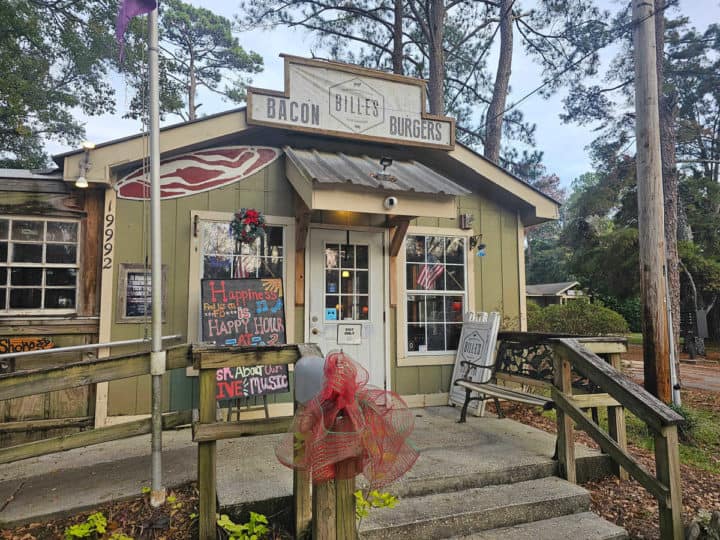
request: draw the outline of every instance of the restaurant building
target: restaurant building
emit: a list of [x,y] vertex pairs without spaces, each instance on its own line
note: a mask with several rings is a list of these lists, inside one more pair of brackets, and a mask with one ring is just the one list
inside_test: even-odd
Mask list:
[[[427,114],[424,81],[338,63],[285,56],[285,88],[281,91],[250,89],[246,107],[161,129],[161,163],[164,335],[182,335],[182,342],[200,342],[201,279],[208,278],[280,277],[284,283],[286,341],[318,343],[324,352],[341,348],[369,370],[371,383],[400,393],[411,406],[445,404],[464,311],[501,311],[505,328],[525,329],[524,228],[558,217],[558,203],[455,140],[454,119]],[[98,273],[97,340],[104,342],[143,338],[149,334],[149,228],[148,139],[141,134],[56,156],[63,183],[72,188],[81,176],[89,182],[91,192],[102,194],[96,269],[77,268],[77,284]],[[150,412],[150,376],[97,384],[93,409],[97,426]],[[181,410],[193,407],[196,376],[190,368],[165,374],[165,409]],[[248,207],[264,213],[268,233],[251,244],[237,244],[228,231],[234,211]],[[42,317],[68,319],[81,314],[80,304],[45,309]],[[287,394],[270,397],[271,414],[286,414],[291,410]],[[8,207],[0,219],[18,219]],[[6,296],[4,316],[14,314]]]

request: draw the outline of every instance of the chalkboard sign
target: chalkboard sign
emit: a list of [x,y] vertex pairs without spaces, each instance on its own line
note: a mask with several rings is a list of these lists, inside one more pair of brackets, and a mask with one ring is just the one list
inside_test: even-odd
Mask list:
[[[284,304],[282,280],[278,278],[264,279],[204,279],[201,284],[202,296],[202,329],[203,341],[229,346],[276,345],[286,343]],[[258,366],[218,369],[217,374],[217,399],[231,399],[289,391],[288,365],[280,366]]]

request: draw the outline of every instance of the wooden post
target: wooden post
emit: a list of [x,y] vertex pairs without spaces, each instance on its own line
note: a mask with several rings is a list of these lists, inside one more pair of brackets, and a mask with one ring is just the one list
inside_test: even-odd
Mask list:
[[312,536],[313,540],[337,540],[336,515],[336,485],[334,480],[326,482],[320,483],[313,486],[312,507]]
[[[627,452],[627,440],[626,425],[624,411],[624,407],[620,406],[608,406],[608,429],[610,437],[617,442],[619,447],[625,452]],[[617,353],[612,353],[607,355],[610,364],[617,370],[621,371],[621,355]],[[613,462],[613,465],[617,467],[616,473],[621,480],[627,480],[629,477],[628,471]]]
[[[199,537],[203,540],[216,540],[216,534],[216,441],[198,442],[198,479],[199,501]],[[214,369],[201,369],[199,379],[199,423],[213,423],[216,419],[216,402],[215,398],[216,382],[216,373]]]
[[336,528],[337,540],[353,540],[357,538],[354,494],[355,488],[355,479],[354,474],[355,468],[355,464],[354,460],[347,460],[337,465],[336,470],[340,476],[351,476],[347,479],[340,479],[336,480]]
[[661,159],[655,31],[653,2],[646,0],[633,0],[632,5],[634,32],[635,66],[635,86],[637,170],[638,216],[641,296],[643,305],[643,318],[644,385],[647,390],[666,403],[671,401],[669,330],[667,317],[666,302],[664,213]]
[[[312,510],[311,487],[309,473],[305,470],[293,469],[293,493],[294,515],[295,538],[306,538],[308,534],[312,518]],[[304,453],[304,443],[300,443],[298,439],[294,438],[294,456],[296,460],[300,453]],[[294,411],[297,411],[298,403],[294,401]]]
[[677,425],[662,427],[661,433],[655,435],[656,478],[668,488],[670,492],[667,505],[663,500],[659,500],[659,509],[661,540],[682,540],[684,536],[682,520],[682,503],[680,465]]
[[[355,481],[354,477],[349,479],[339,479],[321,483],[313,486],[312,507],[312,540],[353,540],[357,539],[355,512],[355,501],[354,497]],[[337,471],[353,469],[353,462],[349,460],[336,465]]]
[[[560,474],[567,480],[572,483],[577,483],[575,459],[574,428],[573,421],[570,416],[566,415],[560,406],[556,408],[557,419],[557,429],[558,461],[560,469]],[[554,386],[567,397],[571,398],[572,394],[571,375],[571,365],[565,357],[563,353],[558,353],[558,348],[554,348]]]

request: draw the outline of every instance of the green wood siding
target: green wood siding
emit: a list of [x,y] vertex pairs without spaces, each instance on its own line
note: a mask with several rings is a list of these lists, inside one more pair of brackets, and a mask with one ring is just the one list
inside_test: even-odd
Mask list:
[[[187,304],[192,226],[191,211],[231,212],[242,207],[258,207],[271,216],[294,216],[293,190],[284,175],[284,162],[281,158],[258,173],[236,184],[192,196],[162,202],[163,226],[163,259],[168,266],[168,295],[169,307],[164,328],[164,334],[187,334],[188,309]],[[506,328],[518,324],[520,302],[518,276],[518,229],[521,225],[515,209],[503,207],[480,195],[459,199],[459,212],[475,214],[474,230],[476,234],[482,233],[488,251],[485,257],[475,259],[474,285],[476,310],[484,311],[502,311]],[[119,263],[143,263],[145,254],[149,254],[149,204],[138,201],[118,200],[116,238],[114,257],[116,288]],[[389,312],[390,322],[391,388],[402,395],[431,394],[449,391],[452,366],[397,367],[396,312],[394,308]],[[132,415],[149,413],[149,376],[109,383],[108,415]],[[186,377],[184,370],[177,370],[165,376],[165,409],[187,409],[197,402],[197,387],[195,379]],[[150,324],[119,324],[115,322],[116,305],[113,305],[113,340],[143,337]],[[420,218],[413,221],[413,225],[430,227],[457,228],[457,219]],[[299,341],[304,334],[304,308],[295,306],[295,335]],[[340,225],[366,225],[372,223],[367,216],[357,216],[351,219],[345,216]],[[336,215],[322,213],[315,217],[326,224],[339,219]],[[289,400],[288,394],[268,397],[270,402]],[[287,275],[293,280],[294,268],[287,268]],[[294,305],[294,299],[288,299],[288,306]],[[116,298],[102,300],[116,302]]]
[[[481,196],[459,198],[460,213],[471,213],[475,215],[474,234],[483,234],[483,242],[487,247],[485,257],[475,258],[475,271],[473,276],[475,291],[475,307],[477,311],[498,311],[503,314],[503,328],[519,328],[520,301],[519,274],[518,229],[522,226],[514,209],[505,208]],[[451,382],[453,365],[398,367],[396,359],[397,333],[397,322],[396,309],[391,309],[391,369],[392,389],[402,395],[448,393]],[[429,227],[458,228],[457,219],[420,218],[413,221],[412,225]],[[399,268],[400,278],[404,279],[403,269]],[[470,256],[476,257],[474,251]]]
[[[168,267],[167,295],[168,299],[167,317],[163,325],[163,335],[180,334],[186,337],[188,322],[188,295],[192,232],[191,211],[233,212],[242,207],[259,207],[268,215],[290,217],[294,215],[293,191],[284,174],[284,161],[282,157],[257,173],[235,184],[195,195],[163,201],[161,210],[163,229],[163,261]],[[117,199],[116,240],[114,254],[114,287],[117,291],[119,263],[143,264],[145,256],[150,254],[149,239],[149,202]],[[109,384],[108,415],[126,415],[147,414],[150,409],[150,376],[114,381]],[[183,369],[168,373],[165,377],[164,392],[164,408],[172,410],[187,409],[197,402],[197,386],[195,378],[187,378]],[[113,302],[113,317],[112,340],[141,338],[150,333],[150,323],[116,323],[117,295],[112,299],[102,299]],[[296,319],[302,337],[302,309]],[[288,269],[289,275],[293,275],[294,269]],[[281,396],[281,400],[288,400],[289,396]],[[271,395],[270,402],[276,399]]]

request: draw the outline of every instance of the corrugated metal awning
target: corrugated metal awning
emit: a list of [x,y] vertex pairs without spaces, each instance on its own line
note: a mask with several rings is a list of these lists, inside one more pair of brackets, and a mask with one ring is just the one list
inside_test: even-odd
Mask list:
[[411,192],[429,194],[442,194],[451,196],[468,195],[470,191],[424,165],[416,161],[394,161],[387,169],[385,178],[378,174],[382,169],[377,158],[373,158],[366,155],[355,156],[342,153],[325,152],[312,149],[308,151],[285,146],[284,151],[303,176],[315,184],[349,184],[370,189],[382,189],[386,191]]

